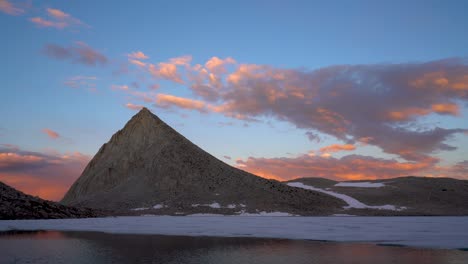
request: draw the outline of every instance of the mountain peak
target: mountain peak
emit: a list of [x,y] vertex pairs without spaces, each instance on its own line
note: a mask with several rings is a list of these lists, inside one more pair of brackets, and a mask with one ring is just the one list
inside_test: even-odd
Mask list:
[[159,122],[157,123],[162,122],[156,115],[151,112],[148,108],[144,107],[136,114],[132,118],[128,123],[136,123],[134,122],[141,123],[154,123],[154,121]]

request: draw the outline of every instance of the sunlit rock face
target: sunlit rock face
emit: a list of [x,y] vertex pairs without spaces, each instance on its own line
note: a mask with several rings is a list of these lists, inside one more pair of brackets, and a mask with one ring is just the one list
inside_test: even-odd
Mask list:
[[321,193],[290,187],[282,183],[261,178],[223,163],[188,140],[148,110],[144,108],[128,122],[123,129],[114,134],[108,143],[104,144],[87,166],[79,179],[75,182],[62,200],[63,204],[112,210],[116,212],[161,213],[187,214],[194,213],[212,213],[233,214],[277,211],[305,215],[327,215],[343,207],[344,203],[338,199]]

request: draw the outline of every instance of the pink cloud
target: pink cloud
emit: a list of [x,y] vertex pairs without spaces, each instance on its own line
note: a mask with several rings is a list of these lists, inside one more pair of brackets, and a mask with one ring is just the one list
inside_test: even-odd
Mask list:
[[45,127],[42,131],[50,137],[50,138],[55,139],[59,138],[61,136],[58,133],[50,129],[46,128]]
[[71,17],[70,14],[68,14],[58,9],[48,8],[46,9],[48,14],[53,17],[60,20],[65,20],[70,18]]
[[144,107],[143,105],[139,105],[130,103],[127,103],[125,106],[129,109],[133,110],[137,110],[137,111],[142,109]]
[[169,59],[169,63],[174,65],[178,65],[187,66],[189,65],[192,59],[192,56],[188,55],[184,55],[186,56],[177,57]]
[[[453,135],[467,131],[467,127],[453,128],[443,128],[435,126],[420,128],[418,122],[421,117],[432,115],[450,115],[456,117],[460,115],[460,105],[468,100],[468,66],[465,61],[457,59],[446,60],[423,63],[369,65],[338,65],[310,71],[275,68],[267,65],[247,64],[239,64],[233,72],[226,72],[226,76],[211,76],[208,70],[200,65],[194,65],[188,75],[189,85],[195,95],[213,104],[206,109],[226,116],[246,120],[256,120],[264,118],[274,118],[294,124],[297,128],[329,135],[346,142],[353,143],[363,138],[373,138],[367,144],[379,147],[385,152],[398,155],[405,159],[414,161],[426,158],[434,152],[442,150],[452,150],[457,148],[446,143]],[[212,65],[219,65],[219,59],[212,59]]]
[[146,67],[146,63],[143,62],[139,60],[135,59],[129,59],[129,61],[130,63],[139,67],[143,67],[142,68]]
[[153,64],[149,64],[149,71],[154,77],[169,80],[178,83],[184,83],[180,74],[178,73],[176,64],[160,62],[157,66]]
[[229,57],[225,58],[226,59],[221,59],[215,56],[214,56],[205,63],[205,67],[211,72],[215,74],[221,74],[226,73],[226,69],[225,66],[229,64],[235,64],[236,62],[233,58]]
[[10,15],[20,15],[24,13],[25,11],[25,10],[14,5],[14,4],[7,0],[0,0],[0,11]]
[[50,19],[45,19],[41,17],[34,17],[29,20],[39,27],[50,27],[52,28],[63,29],[67,27],[88,26],[86,24],[61,10],[52,8],[46,8],[46,12]]
[[207,111],[206,107],[207,107],[205,103],[201,101],[185,98],[175,96],[167,94],[158,94],[156,100],[156,106],[164,108],[169,108],[175,106],[181,108],[187,109],[196,110],[200,112],[205,112]]
[[142,52],[140,51],[137,51],[133,52],[127,55],[127,56],[129,59],[138,60],[144,60],[149,58],[150,57],[146,55]]
[[68,24],[64,22],[52,21],[44,19],[40,17],[34,17],[29,20],[38,26],[41,27],[51,27],[59,29],[62,29],[68,26]]

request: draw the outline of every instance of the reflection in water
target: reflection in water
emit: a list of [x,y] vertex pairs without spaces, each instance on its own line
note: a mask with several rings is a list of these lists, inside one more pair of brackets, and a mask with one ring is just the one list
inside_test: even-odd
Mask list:
[[400,264],[411,263],[467,263],[468,257],[468,252],[456,250],[438,250],[380,246],[358,243],[340,243],[294,240],[242,238],[196,237],[146,235],[111,234],[91,232],[54,232],[9,232],[0,234],[0,263],[286,263],[290,264],[297,263],[396,263]]

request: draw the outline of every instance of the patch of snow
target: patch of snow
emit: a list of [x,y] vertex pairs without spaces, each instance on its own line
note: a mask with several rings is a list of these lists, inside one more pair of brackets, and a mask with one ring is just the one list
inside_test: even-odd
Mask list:
[[194,217],[204,216],[204,217],[208,216],[212,217],[213,216],[220,216],[224,217],[226,215],[218,214],[202,213],[198,213],[194,214],[186,215],[188,216],[196,216]]
[[207,205],[212,208],[219,209],[221,208],[221,205],[219,203],[215,202],[212,202],[214,203]]
[[228,217],[222,216],[200,217],[165,216],[127,216],[119,217],[73,219],[29,220],[0,220],[0,231],[20,230],[89,231],[113,233],[175,235],[199,236],[236,237],[253,237],[318,240],[349,242],[363,242],[380,243],[420,247],[456,249],[468,247],[468,237],[465,232],[468,228],[468,217],[360,217],[267,217]]
[[161,209],[166,207],[168,207],[162,204],[157,204],[153,206],[153,209]]
[[[228,204],[228,205],[224,207],[222,206],[217,202],[214,202],[210,204],[194,204],[190,205],[193,207],[205,206],[210,207],[215,209],[226,208],[233,209],[237,207],[235,204]],[[244,207],[246,206],[241,204],[241,205],[239,206]]]
[[244,204],[240,204],[240,208],[241,207],[245,208],[247,206]]
[[264,216],[275,217],[282,216],[280,217],[289,216],[295,216],[295,215],[284,212],[268,212],[264,211],[258,212],[258,209],[256,213],[249,213],[242,210],[243,211],[236,212],[238,216]]
[[406,207],[399,207],[392,205],[373,206],[367,205],[350,196],[343,194],[318,188],[308,185],[306,185],[300,182],[291,182],[286,184],[289,186],[306,189],[324,193],[342,200],[348,204],[348,206],[343,207],[346,209],[352,208],[361,209],[371,209],[386,210],[390,210],[399,211],[407,209]]
[[134,211],[138,211],[147,210],[151,208],[143,207],[141,208],[136,208],[130,209]]
[[333,186],[340,187],[353,187],[370,188],[378,188],[386,186],[384,185],[386,184],[382,183],[364,182],[340,182],[336,184]]

